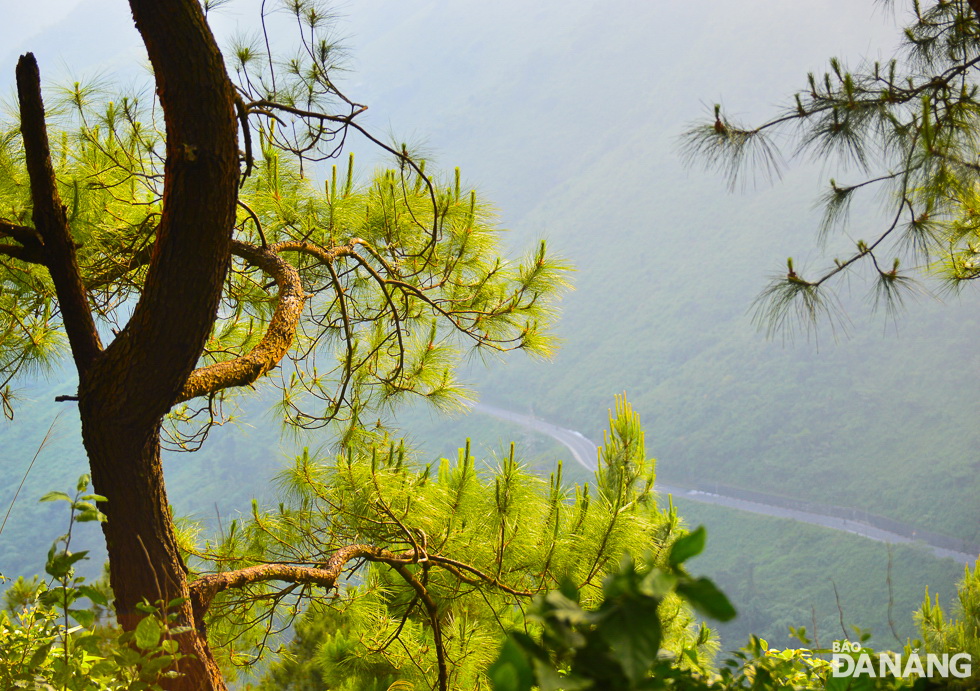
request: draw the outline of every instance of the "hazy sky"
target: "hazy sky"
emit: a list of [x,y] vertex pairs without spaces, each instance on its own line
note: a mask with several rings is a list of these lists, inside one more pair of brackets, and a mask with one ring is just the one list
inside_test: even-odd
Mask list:
[[8,2],[0,30],[0,93],[7,94],[14,80],[14,69],[18,55],[28,51],[35,52],[40,65],[43,80],[48,83],[92,77],[96,72],[129,73],[128,80],[137,74],[133,66],[139,64],[142,49],[125,0],[33,0],[29,2]]

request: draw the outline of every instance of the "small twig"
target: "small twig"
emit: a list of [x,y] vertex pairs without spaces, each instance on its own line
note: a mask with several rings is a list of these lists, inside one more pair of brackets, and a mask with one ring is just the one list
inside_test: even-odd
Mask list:
[[893,561],[892,547],[890,543],[887,547],[888,562],[887,560],[886,582],[888,595],[887,617],[890,630],[895,638],[900,644],[903,642],[896,629],[893,617],[894,596],[892,578],[891,576]]
[[238,205],[245,210],[252,220],[255,225],[261,241],[261,246],[264,250],[268,248],[267,240],[260,220],[252,208],[240,200],[236,200]]
[[835,597],[836,605],[838,610],[839,616],[839,620],[844,639],[844,640],[848,640],[848,636],[844,622],[844,617],[842,608],[836,583],[832,581]]
[[438,606],[425,587],[409,570],[405,565],[396,563],[391,565],[415,591],[423,603],[429,616],[433,631],[433,637],[439,671],[439,691],[449,691],[448,667],[445,656],[445,651],[440,624]]
[[[243,188],[253,169],[254,160],[251,135],[248,120],[248,113],[243,100],[239,94],[236,94],[235,103],[238,117],[241,128],[245,150],[245,167],[239,188]],[[263,248],[265,244],[263,240]]]

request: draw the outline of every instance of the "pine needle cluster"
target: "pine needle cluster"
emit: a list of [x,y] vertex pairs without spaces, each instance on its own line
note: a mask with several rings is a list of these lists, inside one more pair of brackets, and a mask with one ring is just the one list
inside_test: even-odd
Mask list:
[[889,61],[864,63],[852,70],[835,57],[824,74],[808,74],[806,86],[797,93],[781,114],[755,127],[733,121],[716,105],[712,122],[697,125],[684,134],[684,149],[689,159],[723,170],[733,186],[746,171],[760,171],[772,178],[780,173],[783,151],[775,143],[780,134],[796,144],[786,155],[834,162],[854,181],[843,184],[831,179],[823,199],[824,217],[819,239],[848,227],[848,213],[856,198],[876,192],[885,205],[879,227],[859,230],[871,239],[855,241],[853,250],[812,275],[803,276],[792,267],[776,276],[756,301],[756,320],[769,331],[809,331],[818,321],[830,321],[834,328],[843,324],[834,281],[863,265],[874,282],[868,296],[874,308],[891,312],[901,307],[904,297],[920,289],[917,277],[939,276],[951,290],[980,276],[980,225],[976,222],[980,149],[980,85],[975,78],[980,59],[980,6],[966,0],[909,1],[909,18],[899,53]]
[[[548,480],[537,476],[513,454],[497,462],[478,462],[467,445],[455,460],[420,466],[403,446],[347,452],[328,462],[305,453],[279,478],[284,501],[272,509],[255,509],[250,519],[232,524],[220,540],[196,552],[220,570],[265,562],[319,566],[347,545],[366,544],[414,557],[406,573],[382,558],[350,563],[344,582],[328,593],[311,588],[284,590],[263,582],[213,604],[211,636],[235,663],[249,663],[270,632],[284,628],[299,609],[310,606],[304,626],[318,628],[309,619],[326,617],[330,623],[319,632],[313,660],[324,678],[346,680],[337,688],[362,689],[385,688],[399,679],[428,689],[445,663],[450,688],[488,688],[484,675],[509,629],[535,632],[537,624],[526,616],[533,597],[569,581],[581,589],[583,605],[599,604],[603,577],[618,566],[624,554],[645,555],[665,564],[672,544],[684,533],[672,505],[661,506],[654,491],[654,461],[646,458],[638,416],[621,400],[611,422],[594,485],[566,487],[560,464]],[[706,630],[699,629],[690,610],[674,597],[660,609],[666,633],[663,647],[680,657],[684,648],[698,648],[700,660],[710,660],[714,642]],[[278,667],[297,669],[286,647]]]

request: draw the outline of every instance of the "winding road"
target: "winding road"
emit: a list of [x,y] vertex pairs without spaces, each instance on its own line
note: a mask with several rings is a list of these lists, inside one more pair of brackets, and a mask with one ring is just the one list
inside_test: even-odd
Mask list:
[[[791,519],[861,536],[879,542],[893,544],[912,544],[927,549],[939,558],[950,558],[962,564],[973,565],[978,559],[977,553],[954,550],[943,544],[940,535],[933,538],[924,530],[922,536],[912,530],[912,537],[872,524],[873,518],[866,520],[849,519],[810,508],[803,510],[780,505],[780,498],[772,495],[769,502],[764,494],[754,493],[755,498],[751,500],[723,493],[715,487],[682,487],[658,482],[657,487],[660,492],[703,503],[718,505],[758,514]],[[474,411],[516,424],[549,436],[568,448],[576,462],[591,472],[596,469],[598,450],[596,444],[579,432],[559,426],[531,415],[519,413],[484,403],[477,403]]]

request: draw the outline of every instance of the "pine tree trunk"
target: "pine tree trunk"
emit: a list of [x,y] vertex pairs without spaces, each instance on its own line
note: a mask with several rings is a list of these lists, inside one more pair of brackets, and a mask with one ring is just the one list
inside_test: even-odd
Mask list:
[[160,455],[160,428],[163,418],[178,400],[213,327],[230,258],[236,205],[239,164],[234,90],[198,0],[130,0],[131,9],[152,65],[166,126],[163,206],[142,293],[124,330],[103,350],[88,303],[51,160],[37,62],[32,54],[23,55],[17,65],[17,81],[26,164],[31,182],[32,216],[45,251],[40,256],[51,274],[79,375],[79,412],[95,490],[107,499],[100,507],[108,518],[103,528],[107,544],[117,617],[124,629],[132,630],[144,615],[135,607],[143,601],[164,609],[173,600],[183,598],[174,625],[191,627],[175,637],[185,658],[174,668],[184,676],[167,683],[174,691],[220,691],[226,687],[208,646],[203,621],[196,621],[188,591],[187,574],[179,554],[166,495]]
[[[160,453],[160,423],[179,397],[191,371],[197,364],[214,323],[224,281],[229,265],[236,206],[239,165],[234,92],[220,53],[197,0],[129,0],[137,27],[146,45],[165,118],[167,139],[163,207],[142,294],[127,325],[108,347],[80,369],[79,402],[84,444],[89,458],[94,489],[108,499],[100,508],[109,517],[104,526],[117,616],[124,629],[131,630],[144,615],[135,608],[142,600],[158,606],[188,595],[187,573],[179,554],[165,489]],[[189,598],[179,608],[175,625],[192,627],[175,638],[186,656],[175,668],[183,675],[164,686],[175,691],[223,691],[226,687],[208,646],[203,621],[196,621]]]
[[160,454],[159,425],[143,430],[133,425],[120,425],[118,421],[104,415],[106,406],[91,405],[99,399],[90,391],[82,408],[83,440],[89,457],[94,490],[110,499],[101,507],[108,519],[103,525],[110,565],[110,575],[118,621],[125,630],[132,630],[145,615],[135,607],[144,600],[164,610],[173,599],[184,598],[186,602],[173,610],[180,614],[170,626],[190,626],[191,630],[176,637],[180,652],[186,656],[175,668],[182,676],[165,684],[165,688],[175,691],[224,691],[227,687],[208,647],[203,622],[195,621],[188,595],[186,571],[178,552],[165,489]]

